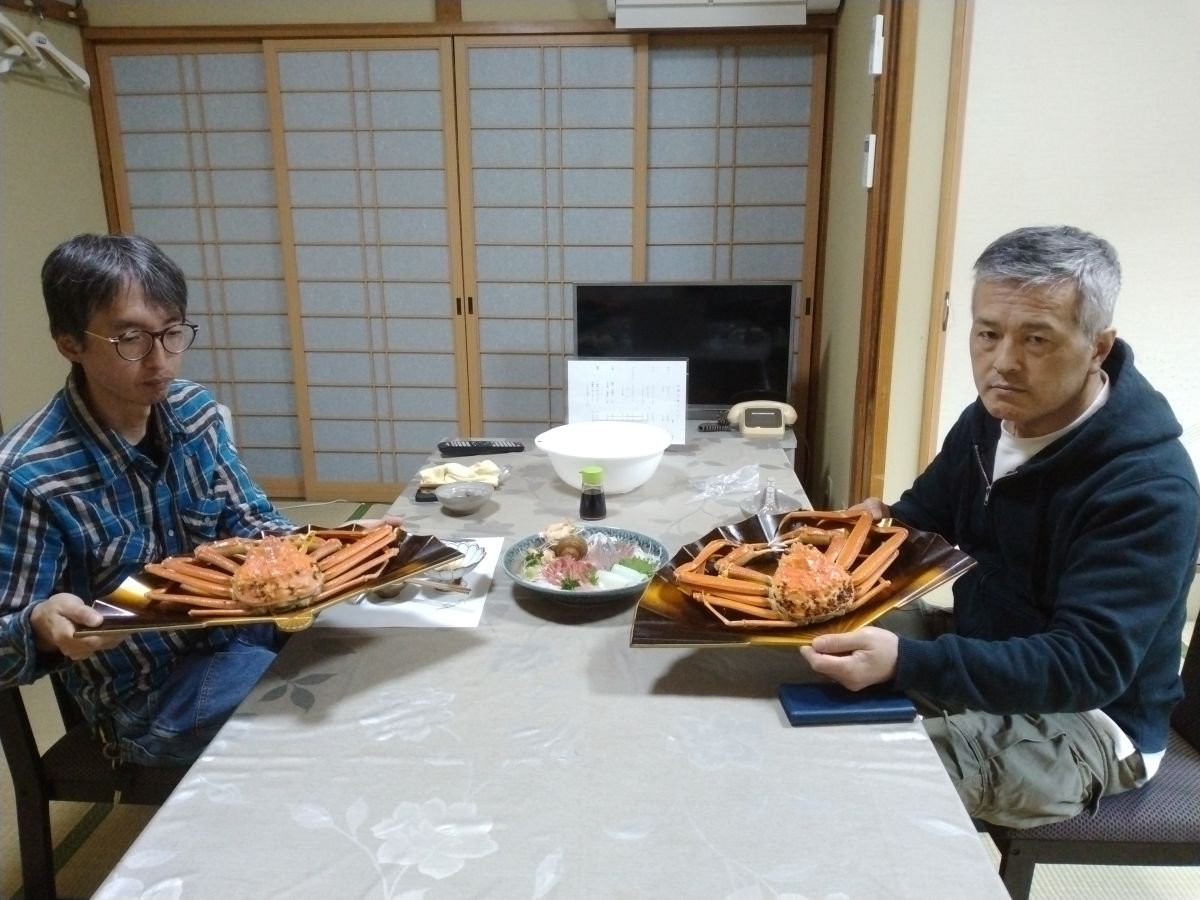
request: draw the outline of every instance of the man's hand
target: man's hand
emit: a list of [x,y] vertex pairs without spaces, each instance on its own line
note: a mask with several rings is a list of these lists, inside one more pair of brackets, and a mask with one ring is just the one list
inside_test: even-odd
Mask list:
[[855,505],[850,507],[850,511],[865,510],[871,513],[873,520],[877,522],[890,516],[890,508],[878,498],[874,497],[870,497]]
[[31,621],[38,651],[42,653],[58,652],[73,660],[80,660],[91,656],[97,652],[115,647],[124,639],[125,635],[75,637],[76,626],[94,627],[103,623],[103,617],[101,613],[85,604],[78,596],[66,593],[59,593],[35,604],[31,612]]
[[811,646],[800,647],[802,654],[815,672],[831,678],[846,688],[856,691],[891,679],[895,674],[898,652],[898,638],[893,632],[869,626],[846,634],[829,634],[815,637]]

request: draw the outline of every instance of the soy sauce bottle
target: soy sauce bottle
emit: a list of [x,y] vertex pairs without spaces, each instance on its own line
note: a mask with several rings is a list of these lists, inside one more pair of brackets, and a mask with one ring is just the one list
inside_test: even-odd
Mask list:
[[603,469],[599,466],[585,466],[580,471],[582,482],[582,491],[580,500],[579,517],[584,520],[594,520],[603,519],[606,515],[606,501],[603,486]]

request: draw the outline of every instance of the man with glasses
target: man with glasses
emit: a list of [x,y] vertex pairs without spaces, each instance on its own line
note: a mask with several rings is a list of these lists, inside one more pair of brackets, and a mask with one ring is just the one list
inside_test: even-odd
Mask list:
[[76,628],[99,626],[103,617],[89,605],[150,562],[187,553],[199,543],[222,537],[285,533],[295,526],[276,511],[238,458],[211,394],[198,384],[176,379],[185,352],[195,339],[197,326],[186,320],[186,285],[182,271],[153,243],[136,235],[82,235],[64,242],[49,255],[42,269],[43,292],[55,346],[72,365],[65,387],[41,410],[0,439],[0,685],[25,684],[52,672],[61,677],[114,758],[146,765],[182,765],[194,760],[274,658],[277,637],[272,626],[225,627],[113,636],[76,636]]

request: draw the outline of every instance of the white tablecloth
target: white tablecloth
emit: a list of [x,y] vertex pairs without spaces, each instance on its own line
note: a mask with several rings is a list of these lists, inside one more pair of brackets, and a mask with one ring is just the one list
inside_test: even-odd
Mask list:
[[[630,649],[631,604],[588,611],[567,607],[516,588],[499,567],[478,628],[314,629],[294,635],[278,660],[106,881],[100,897],[500,898],[727,898],[1003,898],[1007,895],[919,723],[789,728],[774,697],[780,682],[812,678],[795,649]],[[610,497],[607,523],[650,533],[673,550],[723,522],[741,519],[740,496],[700,497],[696,486],[715,475],[757,465],[793,496],[804,496],[778,446],[720,434],[669,454],[650,484],[630,494]],[[533,450],[501,459],[516,469],[488,506],[468,518],[449,518],[435,505],[413,504],[410,490],[394,506],[414,531],[452,537],[499,533],[515,540],[573,513],[578,496],[555,478],[547,460]]]

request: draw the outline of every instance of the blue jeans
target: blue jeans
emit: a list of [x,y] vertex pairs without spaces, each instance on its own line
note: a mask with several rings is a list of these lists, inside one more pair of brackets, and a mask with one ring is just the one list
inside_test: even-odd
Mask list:
[[275,658],[279,637],[271,624],[239,627],[236,637],[222,649],[210,652],[195,652],[182,658],[163,685],[129,705],[114,711],[112,722],[120,761],[146,766],[164,767],[190,764],[199,756],[231,714],[248,694]]

